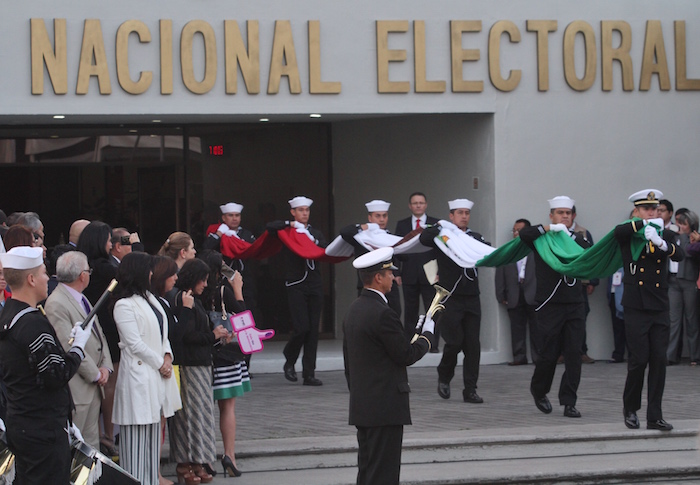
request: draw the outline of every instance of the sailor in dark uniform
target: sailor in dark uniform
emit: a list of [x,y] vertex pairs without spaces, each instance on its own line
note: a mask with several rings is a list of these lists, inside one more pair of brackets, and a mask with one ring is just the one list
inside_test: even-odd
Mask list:
[[[49,279],[43,261],[43,248],[17,247],[0,256],[6,280],[13,290],[12,298],[8,300],[0,319],[0,365],[7,394],[7,413],[4,420],[7,427],[8,446],[16,457],[16,473],[15,484],[68,484],[71,458],[68,430],[74,428],[69,422],[73,405],[68,384],[85,356],[84,347],[91,333],[77,325],[71,334],[74,338],[73,346],[67,353],[63,350],[52,326],[36,305],[47,297]],[[73,431],[74,436],[81,438],[79,432]]]
[[[315,373],[320,321],[324,298],[322,277],[317,261],[301,258],[285,246],[281,251],[285,269],[285,284],[287,291],[292,330],[291,336],[284,349],[285,363],[283,367],[285,378],[293,382],[298,380],[294,366],[303,347],[302,368],[303,385],[322,386],[322,381],[315,377]],[[321,231],[308,224],[310,209],[313,200],[303,196],[298,196],[288,201],[293,219],[289,224],[296,228],[297,232],[304,232],[318,247],[326,247],[327,243]],[[267,227],[281,229],[285,224],[280,227],[273,222]]]
[[565,371],[562,376],[559,391],[559,403],[564,406],[564,417],[579,418],[581,413],[576,409],[577,394],[581,373],[581,350],[583,343],[585,328],[585,304],[580,280],[556,272],[544,261],[535,248],[534,241],[547,231],[563,231],[584,248],[590,247],[590,243],[579,233],[570,234],[567,227],[571,225],[572,209],[575,201],[565,196],[559,196],[549,200],[550,212],[550,224],[546,226],[540,225],[522,228],[519,233],[521,240],[533,250],[535,260],[536,280],[535,309],[537,317],[537,329],[541,347],[540,358],[537,362],[531,382],[530,389],[538,409],[546,414],[551,413],[552,407],[547,395],[551,388],[559,355],[564,355]]
[[[628,428],[639,429],[639,421],[636,413],[641,407],[641,398],[644,382],[645,368],[649,366],[648,385],[647,429],[669,431],[674,427],[663,419],[661,406],[665,382],[667,360],[666,355],[669,340],[668,259],[679,262],[684,256],[683,249],[675,244],[676,234],[669,230],[663,230],[664,224],[662,219],[655,220],[658,203],[663,196],[659,190],[647,189],[632,194],[628,199],[635,205],[633,216],[639,218],[616,226],[614,233],[622,251],[624,275],[623,279],[624,289],[622,301],[628,352],[628,372],[623,397],[624,422]],[[648,242],[640,255],[633,254],[631,242],[634,234],[641,231]],[[654,222],[660,230],[648,223]]]
[[389,306],[385,296],[391,289],[394,278],[392,261],[393,249],[387,246],[365,254],[353,261],[353,266],[359,270],[364,287],[360,295],[351,305],[343,321],[343,352],[346,377],[350,393],[349,424],[356,425],[359,444],[357,485],[390,485],[399,483],[403,426],[411,423],[409,400],[409,386],[406,368],[424,356],[434,344],[434,322],[429,319],[422,323],[422,335],[412,343],[405,334],[401,320]]
[[[442,358],[438,368],[438,394],[445,399],[451,398],[450,382],[454,376],[459,352],[464,353],[463,368],[463,401],[471,403],[483,403],[483,399],[476,392],[480,360],[480,328],[481,314],[478,277],[476,268],[462,268],[440,250],[436,250],[439,280],[438,284],[450,293],[441,303],[445,304],[445,309],[439,320],[441,336],[445,341]],[[487,244],[482,235],[468,228],[473,202],[467,199],[449,200],[450,222],[466,234],[483,243]],[[423,245],[436,248],[435,237],[439,235],[440,226],[430,226],[421,233],[420,241]]]
[[[347,243],[352,245],[354,249],[354,256],[358,257],[368,252],[368,250],[354,238],[359,233],[367,230],[371,228],[370,224],[374,224],[380,229],[385,231],[391,235],[387,228],[389,218],[388,213],[391,203],[381,200],[373,200],[365,204],[368,212],[368,223],[360,224],[352,224],[345,227],[340,231],[340,235]],[[395,280],[390,291],[386,296],[390,307],[401,317],[402,310],[398,286]],[[363,285],[358,275],[358,296],[362,291]]]

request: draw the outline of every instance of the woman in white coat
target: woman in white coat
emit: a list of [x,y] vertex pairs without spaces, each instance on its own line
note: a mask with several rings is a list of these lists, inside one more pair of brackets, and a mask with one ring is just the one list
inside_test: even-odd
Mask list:
[[172,352],[168,338],[168,320],[160,304],[150,292],[151,258],[148,254],[135,252],[125,256],[120,264],[117,275],[118,285],[115,291],[113,316],[120,336],[121,362],[116,386],[113,421],[120,425],[120,465],[146,485],[157,485],[160,450],[160,428],[161,416],[169,417],[182,406],[176,383],[172,376]]

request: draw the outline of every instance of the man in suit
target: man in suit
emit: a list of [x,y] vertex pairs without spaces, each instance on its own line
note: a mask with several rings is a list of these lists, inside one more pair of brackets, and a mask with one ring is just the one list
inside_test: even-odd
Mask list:
[[[73,420],[81,431],[86,442],[99,450],[99,418],[102,393],[101,388],[106,384],[113,367],[108,346],[96,316],[94,322],[89,327],[91,334],[84,348],[86,355],[79,368],[77,374],[68,382],[75,405]],[[77,251],[70,251],[59,257],[56,264],[57,276],[59,283],[46,302],[46,313],[64,349],[70,349],[69,341],[70,333],[75,322],[82,322],[93,307],[82,293],[89,283],[91,271],[85,255]]]
[[581,349],[584,337],[585,311],[581,282],[577,279],[556,272],[542,259],[533,242],[548,231],[564,232],[584,248],[591,246],[580,233],[569,234],[568,228],[571,224],[572,209],[574,200],[566,196],[558,196],[549,200],[550,212],[550,224],[546,226],[540,225],[522,228],[520,232],[520,239],[533,250],[536,273],[536,287],[535,300],[537,316],[537,330],[540,341],[540,357],[536,364],[530,387],[536,406],[541,412],[548,414],[552,412],[552,407],[547,395],[551,388],[559,355],[564,355],[565,372],[562,376],[559,391],[559,403],[564,406],[564,417],[579,418],[582,414],[575,408],[581,372]]
[[[646,367],[649,366],[648,385],[647,429],[670,431],[674,427],[664,420],[661,407],[665,381],[667,360],[666,355],[669,337],[668,261],[681,261],[684,256],[683,249],[675,244],[675,233],[667,229],[659,231],[648,223],[657,217],[657,205],[664,194],[654,189],[646,189],[633,194],[628,198],[635,206],[633,216],[640,218],[616,226],[614,233],[622,251],[624,275],[622,303],[624,310],[624,321],[628,352],[628,371],[623,396],[623,412],[625,425],[632,430],[641,427],[636,413],[641,407],[641,398]],[[641,231],[648,242],[640,254],[633,254],[632,243],[633,234]],[[655,219],[655,223],[661,228],[664,224],[662,219]]]
[[[387,229],[389,218],[388,213],[391,203],[381,200],[373,200],[365,204],[368,212],[368,223],[360,224],[352,224],[341,229],[340,234],[344,241],[353,246],[355,258],[369,251],[354,238],[357,234],[370,228],[369,224],[374,224],[380,229],[389,233]],[[386,296],[389,302],[389,306],[401,317],[401,308],[400,297],[397,283],[394,281],[391,291]],[[363,286],[358,274],[358,297],[362,290]]]
[[[292,334],[284,349],[285,363],[283,367],[285,378],[293,382],[297,382],[295,364],[303,347],[302,368],[303,385],[314,386],[322,386],[322,381],[315,377],[315,372],[320,320],[323,306],[323,284],[320,270],[316,261],[300,257],[284,246],[282,253],[285,269],[285,281],[291,318]],[[310,210],[313,200],[303,196],[298,196],[288,201],[293,219],[290,223],[298,232],[306,234],[318,247],[325,247],[327,243],[321,231],[309,225]]]
[[[481,312],[477,268],[462,268],[442,251],[436,250],[437,257],[439,285],[449,291],[449,295],[441,301],[446,307],[439,320],[442,336],[445,341],[442,358],[438,368],[438,394],[444,399],[450,399],[450,382],[454,376],[459,352],[463,352],[463,401],[470,403],[483,403],[483,399],[476,393],[480,359],[480,330]],[[474,203],[467,199],[456,199],[449,202],[449,223],[439,221],[445,225],[450,223],[469,236],[487,245],[482,235],[469,229],[470,214]],[[426,246],[436,248],[435,238],[439,235],[440,226],[432,226],[423,231],[419,241]]]
[[[436,258],[433,250],[427,252],[397,256],[399,264],[399,270],[396,282],[402,289],[404,300],[404,328],[407,336],[412,337],[414,333],[413,325],[417,320],[419,314],[420,302],[419,298],[423,300],[424,311],[428,309],[435,294],[435,290],[427,279],[423,267],[425,263]],[[399,236],[405,236],[417,228],[422,228],[438,223],[437,219],[426,214],[427,206],[427,197],[421,192],[414,192],[409,197],[409,209],[413,215],[407,218],[398,221],[394,233]],[[436,344],[430,352],[438,352],[439,331],[436,335]]]
[[435,342],[433,320],[427,320],[423,323],[421,336],[413,343],[407,338],[398,315],[388,307],[388,302],[385,296],[391,289],[394,278],[392,261],[393,249],[388,246],[362,255],[353,262],[353,266],[359,270],[364,287],[361,294],[351,305],[343,321],[343,352],[346,377],[350,393],[349,424],[356,425],[359,444],[357,485],[390,485],[399,483],[403,426],[411,423],[409,400],[409,386],[406,368],[424,356]]
[[81,234],[84,228],[91,222],[85,219],[78,219],[72,223],[69,229],[69,245],[76,247]]
[[[74,342],[68,353],[63,350],[49,321],[35,306],[47,297],[49,278],[43,262],[43,249],[37,247],[17,246],[0,255],[6,280],[13,290],[12,298],[8,300],[0,318],[0,374],[6,389],[7,409],[5,421],[9,449],[15,454],[15,483],[30,484],[69,483],[71,453],[67,428],[72,426],[70,422],[72,400],[68,382],[77,371],[85,355],[84,348],[91,332],[77,326],[73,327]],[[74,436],[79,437],[79,432],[71,431]]]
[[[513,359],[508,365],[524,365],[528,363],[526,347],[527,328],[530,332],[530,349],[533,362],[538,359],[535,307],[534,303],[536,286],[534,260],[534,256],[532,253],[515,263],[496,268],[495,279],[496,300],[507,308],[510,321]],[[512,231],[513,238],[519,237],[519,230],[532,225],[527,219],[518,219],[514,224]]]
[[139,251],[144,252],[144,247],[140,240],[138,233],[131,233],[125,228],[120,227],[112,229],[111,235],[112,247],[110,251],[110,256],[109,261],[114,267],[118,267],[124,257],[125,256],[133,251]]

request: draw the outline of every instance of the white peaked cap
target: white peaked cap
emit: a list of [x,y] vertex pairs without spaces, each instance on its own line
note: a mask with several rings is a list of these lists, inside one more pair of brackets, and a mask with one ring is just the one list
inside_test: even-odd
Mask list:
[[475,203],[471,201],[463,198],[464,199],[456,199],[448,202],[449,210],[462,209],[466,209],[471,210],[474,204]]
[[35,268],[40,266],[44,263],[43,258],[43,249],[39,247],[18,246],[11,248],[8,252],[0,254],[0,261],[4,269],[10,269],[25,270]]
[[220,206],[220,211],[221,209],[222,214],[233,213],[241,213],[243,209],[243,205],[232,202]]
[[364,254],[360,256],[353,261],[353,267],[359,270],[380,271],[378,270],[390,269],[395,270],[398,268],[391,263],[394,252],[393,247],[383,247]]
[[298,196],[293,198],[288,201],[289,204],[292,209],[305,206],[309,207],[313,204],[313,200],[304,196]]
[[365,204],[368,212],[379,212],[388,211],[390,207],[391,203],[381,200],[377,200],[375,199]]
[[633,194],[629,196],[628,200],[636,206],[641,205],[653,204],[654,205],[659,203],[659,200],[663,198],[663,194],[661,191],[654,189],[644,189]]
[[572,209],[575,204],[575,200],[574,200],[567,196],[557,196],[548,200],[549,205],[551,209],[561,208]]

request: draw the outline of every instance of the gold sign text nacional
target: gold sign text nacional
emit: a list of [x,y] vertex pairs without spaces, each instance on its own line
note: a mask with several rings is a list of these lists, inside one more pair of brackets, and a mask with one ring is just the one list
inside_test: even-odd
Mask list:
[[[495,88],[504,92],[516,90],[524,72],[501,65],[501,49],[516,49],[522,35],[522,28],[530,35],[536,36],[536,66],[538,91],[549,91],[550,43],[561,42],[565,82],[572,90],[583,91],[592,88],[600,68],[602,91],[614,90],[613,65],[619,64],[619,82],[623,91],[649,90],[652,82],[656,82],[662,91],[672,90],[669,69],[675,67],[675,89],[679,91],[700,91],[700,79],[688,78],[686,64],[686,22],[681,20],[674,21],[673,35],[663,33],[661,20],[646,20],[642,59],[631,59],[632,29],[628,22],[617,20],[601,20],[599,36],[590,23],[581,20],[571,21],[557,37],[559,26],[557,20],[528,20],[520,27],[510,20],[499,20],[488,31],[487,61],[490,81]],[[429,80],[426,65],[426,22],[421,20],[377,20],[376,27],[377,92],[385,93],[445,93],[448,80]],[[152,35],[150,27],[141,20],[126,20],[116,30],[115,52],[106,53],[102,24],[99,19],[86,19],[83,26],[79,66],[75,83],[75,94],[87,95],[91,77],[95,77],[102,95],[112,94],[112,81],[109,67],[113,58],[118,85],[125,92],[136,95],[146,92],[153,85],[153,71],[131,72],[129,66],[129,39],[133,33],[141,44],[151,43]],[[69,88],[67,28],[66,19],[53,19],[53,37],[44,19],[30,18],[32,94],[44,94],[45,70],[54,94],[67,94]],[[204,20],[192,20],[185,24],[179,35],[180,75],[183,84],[191,93],[204,94],[213,89],[219,71],[216,30]],[[245,42],[238,21],[227,19],[223,22],[225,93],[237,94],[239,85],[239,69],[247,94],[260,93],[260,29],[258,20],[245,21],[247,36]],[[482,55],[481,49],[465,48],[471,35],[481,35],[483,28],[481,20],[452,20],[440,26],[449,38],[451,69],[450,90],[455,93],[477,93],[483,91],[483,79],[464,79],[465,63],[479,62]],[[290,92],[297,95],[303,91],[291,21],[278,19],[274,24],[268,76],[267,94],[278,94],[282,78],[286,77]],[[321,26],[319,20],[308,20],[305,48],[301,52],[308,57],[307,89],[309,94],[339,94],[342,89],[342,81],[323,81],[321,73]],[[173,57],[174,41],[172,20],[160,19],[158,26],[160,63],[160,94],[172,94],[175,77]],[[410,53],[413,60],[413,80],[389,80],[389,63],[407,62]],[[204,72],[198,77],[194,71],[193,48],[195,36],[203,38]],[[585,60],[583,75],[579,77],[575,68],[576,54],[575,43],[578,36],[583,40]],[[412,34],[412,49],[389,49],[389,40]]]

